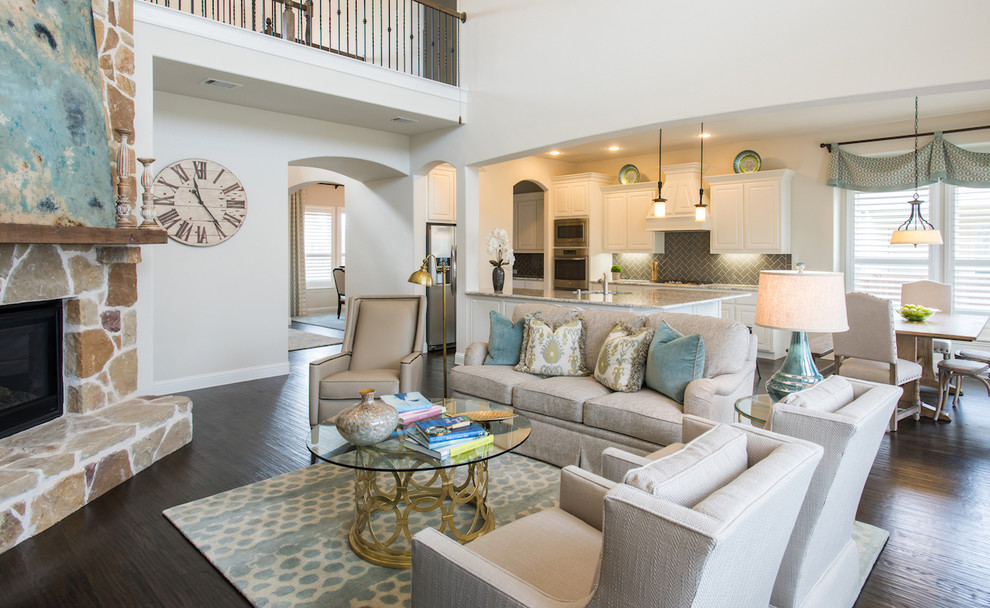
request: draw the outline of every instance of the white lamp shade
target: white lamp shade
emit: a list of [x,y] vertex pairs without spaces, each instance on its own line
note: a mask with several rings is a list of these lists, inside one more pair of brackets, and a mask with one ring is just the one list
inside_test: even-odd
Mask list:
[[939,245],[943,244],[943,239],[939,230],[930,230],[913,229],[909,230],[896,230],[891,234],[890,244],[932,244]]
[[661,218],[666,216],[666,202],[654,202],[653,213],[653,217]]
[[845,290],[843,274],[834,272],[788,271],[763,271],[760,273],[755,324],[763,327],[783,330],[813,332],[839,332],[848,330],[847,316],[845,304]]

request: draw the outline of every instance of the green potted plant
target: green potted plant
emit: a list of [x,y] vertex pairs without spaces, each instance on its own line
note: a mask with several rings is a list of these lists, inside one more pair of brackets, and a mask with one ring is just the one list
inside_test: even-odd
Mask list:
[[620,265],[612,265],[611,269],[612,281],[616,281],[620,279],[620,274],[622,270]]

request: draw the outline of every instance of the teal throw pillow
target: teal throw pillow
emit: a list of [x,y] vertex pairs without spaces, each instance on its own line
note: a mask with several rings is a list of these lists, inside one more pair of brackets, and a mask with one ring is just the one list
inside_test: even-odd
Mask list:
[[673,399],[679,403],[683,403],[686,387],[691,381],[702,377],[704,369],[705,355],[704,342],[700,335],[684,336],[662,321],[655,334],[648,350],[644,385]]
[[490,334],[487,354],[484,363],[486,365],[518,365],[520,358],[520,353],[525,319],[521,319],[514,325],[509,319],[495,311],[490,311]]

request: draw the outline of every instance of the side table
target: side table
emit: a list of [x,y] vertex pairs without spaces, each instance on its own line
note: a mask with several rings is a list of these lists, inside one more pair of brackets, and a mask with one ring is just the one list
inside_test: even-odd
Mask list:
[[735,409],[741,423],[744,418],[750,420],[751,424],[759,428],[769,429],[769,421],[774,402],[767,393],[762,393],[741,398],[735,402]]

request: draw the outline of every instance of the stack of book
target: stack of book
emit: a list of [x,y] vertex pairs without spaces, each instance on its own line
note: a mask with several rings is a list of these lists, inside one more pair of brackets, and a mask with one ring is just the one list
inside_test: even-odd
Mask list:
[[417,421],[414,428],[406,435],[408,447],[439,460],[447,460],[493,443],[494,437],[480,425],[463,416],[454,416],[443,418]]
[[408,428],[413,422],[439,416],[443,414],[445,410],[442,406],[433,404],[419,392],[412,392],[383,395],[379,398],[385,403],[395,408],[399,415],[400,423],[403,428]]

